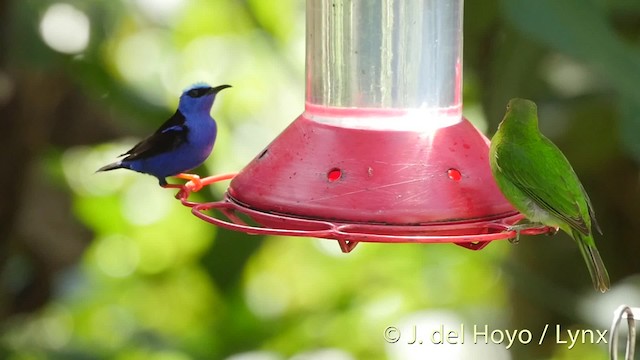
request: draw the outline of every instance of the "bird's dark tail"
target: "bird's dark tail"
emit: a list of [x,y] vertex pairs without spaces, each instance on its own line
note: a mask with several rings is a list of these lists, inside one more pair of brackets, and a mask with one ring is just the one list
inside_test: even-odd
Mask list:
[[124,168],[121,161],[117,161],[117,162],[112,163],[104,166],[95,171],[97,172],[100,172],[113,170],[115,169]]
[[590,235],[586,236],[578,231],[574,231],[573,236],[578,244],[581,253],[585,261],[592,279],[593,285],[596,290],[604,293],[610,288],[610,281],[608,273],[594,242],[593,237]]

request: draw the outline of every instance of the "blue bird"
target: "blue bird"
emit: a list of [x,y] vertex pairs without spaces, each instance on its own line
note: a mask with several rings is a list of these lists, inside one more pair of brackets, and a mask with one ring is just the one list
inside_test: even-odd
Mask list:
[[217,93],[222,90],[232,86],[224,85],[212,87],[204,83],[197,83],[184,91],[181,95],[177,111],[154,133],[137,144],[127,152],[119,156],[123,159],[102,167],[96,172],[107,171],[122,168],[152,175],[158,179],[160,186],[169,188],[180,186],[167,183],[166,177],[173,176],[199,182],[197,175],[183,173],[202,164],[211,153],[216,138],[217,130],[215,120],[211,117],[210,112]]

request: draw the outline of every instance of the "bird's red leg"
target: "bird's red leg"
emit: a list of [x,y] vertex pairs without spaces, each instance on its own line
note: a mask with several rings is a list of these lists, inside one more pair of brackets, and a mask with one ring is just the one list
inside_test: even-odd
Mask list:
[[164,184],[166,185],[161,185],[161,187],[166,189],[177,188],[181,188],[184,186],[180,184]]
[[175,176],[175,177],[187,180],[189,181],[185,186],[191,190],[191,191],[196,192],[200,190],[203,186],[203,185],[199,176],[195,174],[181,173],[176,175]]

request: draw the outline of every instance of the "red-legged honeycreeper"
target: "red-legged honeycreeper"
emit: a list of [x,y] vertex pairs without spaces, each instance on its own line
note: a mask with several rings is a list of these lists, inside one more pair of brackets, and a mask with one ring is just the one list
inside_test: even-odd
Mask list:
[[537,108],[535,102],[517,98],[509,101],[505,115],[491,141],[490,152],[490,164],[494,178],[505,197],[513,206],[531,221],[562,229],[576,241],[588,267],[595,289],[601,292],[607,291],[610,285],[608,273],[597,249],[591,231],[592,220],[596,229],[601,233],[589,198],[578,178],[565,156],[550,140],[540,133],[538,126]]
[[166,177],[177,176],[185,179],[196,180],[200,179],[195,175],[182,173],[202,164],[211,153],[216,138],[217,130],[215,120],[211,117],[210,112],[217,93],[222,90],[231,87],[230,85],[223,85],[212,87],[204,83],[197,83],[184,91],[180,97],[178,109],[158,130],[122,155],[123,159],[102,167],[96,171],[106,171],[123,168],[151,175],[157,178],[161,187],[175,187],[167,183]]

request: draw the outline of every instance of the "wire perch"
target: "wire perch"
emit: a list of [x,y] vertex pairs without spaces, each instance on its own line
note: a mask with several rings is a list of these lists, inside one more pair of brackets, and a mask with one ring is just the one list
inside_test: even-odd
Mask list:
[[[206,186],[214,183],[233,179],[235,172],[201,178],[198,184],[189,181],[182,186],[176,195],[183,205],[189,207],[195,216],[209,223],[228,229],[256,235],[273,235],[307,237],[337,240],[342,251],[348,254],[359,242],[402,243],[453,243],[472,250],[480,250],[490,242],[496,240],[516,239],[519,235],[555,234],[555,228],[533,224],[528,224],[520,230],[511,229],[514,225],[525,217],[515,211],[500,218],[472,221],[431,224],[407,225],[332,222],[324,219],[312,219],[271,212],[266,212],[250,208],[234,199],[227,193],[223,200],[204,203],[189,201],[190,194],[199,191],[198,185]],[[223,215],[217,217],[213,214]]]
[[621,320],[626,317],[627,321],[628,331],[625,354],[625,360],[633,360],[634,358],[636,339],[635,318],[636,314],[640,315],[640,308],[638,307],[633,308],[626,305],[622,305],[614,311],[614,316],[610,331],[609,346],[609,355],[611,360],[618,360],[618,331]]

